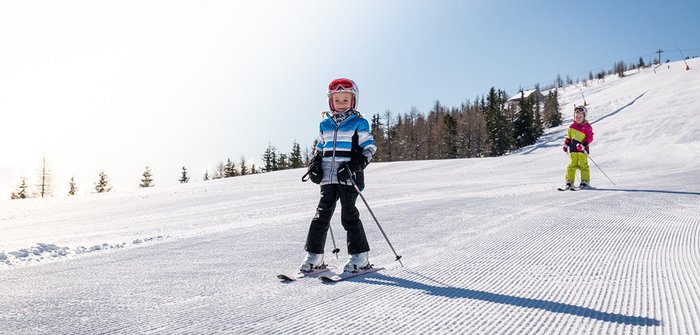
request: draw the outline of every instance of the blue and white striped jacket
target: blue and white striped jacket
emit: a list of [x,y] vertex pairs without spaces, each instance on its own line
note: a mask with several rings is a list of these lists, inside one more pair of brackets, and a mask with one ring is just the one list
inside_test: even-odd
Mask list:
[[[315,148],[317,154],[321,153],[323,157],[322,161],[323,177],[320,185],[336,184],[353,185],[348,181],[344,182],[339,182],[337,176],[337,170],[340,162],[351,161],[353,145],[356,145],[356,152],[361,152],[369,163],[376,151],[376,148],[373,137],[370,132],[370,128],[368,122],[357,112],[353,110],[352,114],[339,124],[333,120],[330,113],[326,112],[323,113],[323,119],[320,123],[320,130],[317,144]],[[358,185],[362,190],[362,186]]]

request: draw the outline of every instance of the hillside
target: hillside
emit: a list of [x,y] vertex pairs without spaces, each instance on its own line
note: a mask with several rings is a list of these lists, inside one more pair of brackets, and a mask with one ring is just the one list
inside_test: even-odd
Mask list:
[[[406,266],[400,267],[363,204],[357,200],[372,249],[370,259],[385,271],[329,286],[312,279],[282,285],[274,275],[294,271],[302,260],[304,239],[318,199],[318,187],[300,181],[301,169],[165,188],[67,198],[0,201],[0,334],[70,333],[75,334],[116,333],[208,334],[212,333],[503,334],[700,334],[700,131],[697,101],[700,96],[700,60],[693,59],[687,72],[682,62],[630,74],[624,78],[609,78],[559,92],[567,125],[548,130],[538,143],[505,157],[474,159],[373,163],[367,168],[365,196]],[[560,148],[573,106],[584,92],[595,136],[590,155],[617,186],[613,186],[592,162],[591,168],[593,191],[559,192],[568,158]],[[334,234],[342,251],[345,239],[338,212],[333,221]],[[344,262],[326,254],[327,263],[339,267]]]

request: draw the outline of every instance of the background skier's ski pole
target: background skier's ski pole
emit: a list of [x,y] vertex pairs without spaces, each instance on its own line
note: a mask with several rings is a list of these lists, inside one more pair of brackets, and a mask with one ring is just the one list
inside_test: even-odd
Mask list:
[[331,236],[334,249],[333,249],[332,253],[334,253],[335,254],[337,259],[339,259],[338,256],[338,254],[340,250],[341,249],[337,248],[336,243],[334,237],[333,231],[331,226],[329,224],[329,228]]
[[400,260],[402,256],[398,255],[395,250],[377,219],[363,195],[355,183],[353,177],[355,176],[351,176],[349,179],[361,198],[380,230],[395,256],[396,256],[396,259],[401,265],[403,267],[401,260]]
[[605,176],[613,185],[615,188],[619,188],[617,186],[608,176],[600,167],[592,158],[590,155],[591,154],[586,153],[587,156],[596,166]]

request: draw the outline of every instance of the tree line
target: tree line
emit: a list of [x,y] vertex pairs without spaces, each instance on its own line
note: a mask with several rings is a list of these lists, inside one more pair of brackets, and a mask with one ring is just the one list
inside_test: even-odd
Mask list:
[[446,107],[437,100],[431,109],[425,114],[418,111],[415,107],[403,114],[394,115],[389,109],[382,114],[373,114],[371,121],[371,131],[378,149],[374,161],[387,161],[424,160],[498,156],[506,154],[515,149],[533,144],[544,133],[544,128],[561,125],[563,121],[559,111],[558,94],[557,90],[552,90],[539,100],[536,95],[510,101],[506,92],[492,87],[487,95],[478,97],[472,102],[468,101],[457,107]]
[[[237,163],[228,158],[226,162],[221,161],[214,167],[213,171],[205,170],[202,179],[204,181],[214,180],[261,173],[306,166],[309,161],[308,153],[310,149],[306,148],[304,158],[299,145],[295,140],[291,153],[283,153],[270,144],[263,155],[264,166],[259,168],[254,164],[248,164],[243,155]],[[11,192],[10,199],[40,198],[53,196],[53,174],[45,157],[43,156],[37,177],[37,182],[34,186],[34,191],[30,190],[30,186],[26,177],[22,176],[15,190]],[[109,177],[105,171],[100,171],[93,187],[93,193],[103,193],[110,192],[113,188]],[[141,176],[139,186],[141,188],[155,187],[155,180],[150,166],[146,166]],[[190,182],[190,171],[183,165],[178,180],[181,184]],[[74,178],[70,178],[68,196],[77,195],[78,187]]]

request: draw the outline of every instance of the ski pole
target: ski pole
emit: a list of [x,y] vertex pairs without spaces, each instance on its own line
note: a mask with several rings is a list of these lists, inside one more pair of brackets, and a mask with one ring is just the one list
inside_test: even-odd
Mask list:
[[335,254],[337,259],[339,259],[338,256],[338,252],[339,254],[340,250],[341,249],[337,248],[332,228],[329,223],[329,228],[331,236],[334,249],[333,249],[332,253],[334,253]]
[[388,238],[382,227],[365,199],[362,193],[359,189],[354,181],[353,176],[354,178],[354,173],[349,179],[361,198],[375,222],[379,228],[382,234],[396,257],[396,261],[400,261],[399,262],[403,268],[403,265],[400,259],[403,256],[398,255],[395,250]]
[[591,154],[586,153],[587,156],[605,176],[615,187],[615,188],[619,188],[618,187],[608,176],[593,159],[590,155]]

